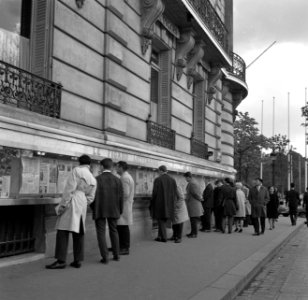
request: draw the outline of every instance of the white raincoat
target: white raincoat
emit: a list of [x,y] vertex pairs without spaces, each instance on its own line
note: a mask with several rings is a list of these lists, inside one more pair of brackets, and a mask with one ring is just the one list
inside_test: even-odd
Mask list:
[[94,200],[96,188],[96,180],[90,171],[88,165],[82,165],[73,169],[72,173],[70,175],[67,180],[62,197],[59,206],[65,206],[65,210],[62,214],[58,216],[56,227],[57,230],[65,230],[73,232],[79,233],[80,227],[80,221],[82,217],[84,233],[85,231],[85,225],[87,209],[87,205],[89,205]]
[[122,175],[120,179],[122,183],[123,189],[123,212],[119,219],[118,220],[117,225],[132,225],[133,221],[133,213],[132,215],[134,196],[134,181],[131,175],[126,171],[122,174]]

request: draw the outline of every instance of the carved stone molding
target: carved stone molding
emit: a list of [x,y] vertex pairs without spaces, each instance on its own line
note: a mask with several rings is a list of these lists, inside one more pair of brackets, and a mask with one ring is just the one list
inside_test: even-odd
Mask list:
[[238,111],[235,109],[234,108],[233,115],[233,121],[234,123],[238,114]]
[[230,90],[229,86],[225,83],[223,84],[222,95],[222,99],[224,99],[229,92]]
[[221,78],[222,74],[222,72],[220,68],[218,67],[216,67],[212,69],[209,75],[208,86],[208,91],[207,89],[208,97],[208,103],[211,104],[211,101],[213,100],[215,93],[216,95],[217,90],[215,84],[216,86],[217,81]]
[[153,36],[153,26],[154,24],[162,14],[165,8],[163,3],[162,0],[141,0],[142,14],[141,19],[142,39],[141,44],[142,54],[144,55],[146,52]]
[[201,79],[203,78],[200,78],[200,74],[196,71],[196,64],[200,62],[204,55],[204,51],[203,48],[205,45],[205,44],[202,40],[198,40],[200,41],[197,41],[194,47],[190,53],[191,55],[187,64],[187,85],[188,89],[189,89],[194,79]]
[[85,0],[75,0],[77,8],[80,9],[83,7]]
[[240,104],[243,99],[243,94],[240,92],[236,93],[233,93],[232,96],[233,107],[235,108]]
[[180,36],[180,38],[177,42],[176,53],[175,61],[176,69],[176,74],[178,82],[180,80],[183,73],[184,66],[185,68],[187,64],[186,59],[187,54],[192,50],[195,44],[194,33],[191,29],[190,29],[183,31]]

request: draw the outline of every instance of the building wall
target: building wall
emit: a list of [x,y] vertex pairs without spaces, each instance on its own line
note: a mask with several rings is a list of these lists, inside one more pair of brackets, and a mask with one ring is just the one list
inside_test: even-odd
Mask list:
[[223,99],[222,120],[222,124],[221,128],[222,132],[221,138],[222,154],[222,162],[226,165],[233,166],[234,162],[234,147],[233,124],[233,115],[232,94],[229,92],[227,92]]
[[[191,138],[194,127],[194,110],[193,87],[187,85],[188,75],[185,67],[181,79],[177,81],[175,58],[178,38],[157,21],[154,27],[156,41],[171,51],[172,63],[171,74],[171,97],[170,128],[176,131],[175,151],[147,143],[147,121],[150,111],[150,82],[151,66],[150,61],[151,45],[144,55],[141,50],[141,1],[133,0],[120,1],[104,0],[86,0],[82,9],[77,8],[75,1],[67,0],[55,0],[53,29],[52,74],[51,80],[63,84],[60,120],[1,104],[0,123],[0,146],[9,147],[34,152],[46,152],[60,157],[66,155],[73,158],[87,152],[96,161],[108,156],[115,161],[126,160],[131,167],[131,171],[136,183],[136,194],[134,206],[134,224],[132,228],[133,240],[151,238],[153,234],[153,226],[148,209],[154,179],[157,175],[156,168],[160,165],[165,164],[184,192],[186,185],[183,175],[186,171],[192,172],[200,184],[200,190],[204,189],[203,177],[218,178],[234,176],[233,161],[233,110],[231,93],[223,94],[222,77],[215,83],[216,91],[211,102],[208,101],[207,89],[212,62],[204,59],[196,65],[199,80],[204,80],[204,141],[213,153],[208,161],[191,155]],[[32,204],[39,199],[38,207],[36,231],[40,233],[38,249],[52,256],[55,238],[54,226],[56,219],[53,205],[59,201],[58,195],[47,196],[39,193],[35,199],[30,199]],[[88,220],[90,247],[95,239],[93,222],[89,213]],[[7,203],[17,203],[15,199],[7,199]],[[43,213],[46,217],[42,221]]]

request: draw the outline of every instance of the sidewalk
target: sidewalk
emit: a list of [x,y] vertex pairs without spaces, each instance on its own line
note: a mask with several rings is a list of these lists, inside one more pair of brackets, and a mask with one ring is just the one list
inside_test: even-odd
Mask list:
[[190,299],[194,300],[205,299],[213,300],[218,299],[232,299],[260,270],[264,264],[268,261],[279,251],[280,247],[292,237],[304,223],[304,219],[299,219],[298,226],[291,226],[289,218],[280,217],[275,230],[271,231],[267,230],[263,236],[252,236],[253,230],[252,226],[245,228],[243,233],[224,234],[218,233],[200,233],[197,239],[184,238],[181,244],[146,241],[133,245],[129,256],[122,256],[120,262],[111,262],[107,265],[100,264],[98,250],[96,249],[86,255],[86,260],[80,270],[69,267],[63,270],[45,270],[44,265],[52,260],[40,260],[35,262],[7,267],[0,269],[0,300],[37,299],[41,300],[58,299],[73,300],[100,299],[169,299]]
[[308,258],[307,254],[308,246],[308,233],[307,226],[302,226],[296,235],[285,244],[277,254],[262,270],[236,299],[237,300],[255,299],[286,300],[294,299],[295,300],[301,300],[308,299],[308,280],[307,276],[308,270]]

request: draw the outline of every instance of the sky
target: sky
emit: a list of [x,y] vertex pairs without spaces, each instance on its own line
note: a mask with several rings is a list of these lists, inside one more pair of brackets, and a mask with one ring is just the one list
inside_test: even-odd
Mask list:
[[20,22],[21,0],[0,0],[0,28],[3,28],[7,30],[15,32],[17,24]]
[[[237,108],[240,112],[248,112],[259,124],[258,126],[261,132],[262,108],[263,99],[263,134],[268,137],[276,134],[289,135],[290,143],[295,150],[305,156],[305,128],[301,124],[305,121],[301,114],[301,109],[305,104],[305,89],[308,85],[308,0],[234,0],[234,52],[241,56],[248,65],[269,46],[275,41],[277,42],[246,70],[246,81],[249,90],[248,95]],[[290,122],[288,131],[288,115]],[[288,114],[288,101],[290,109]]]

